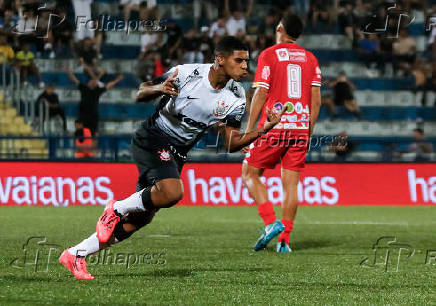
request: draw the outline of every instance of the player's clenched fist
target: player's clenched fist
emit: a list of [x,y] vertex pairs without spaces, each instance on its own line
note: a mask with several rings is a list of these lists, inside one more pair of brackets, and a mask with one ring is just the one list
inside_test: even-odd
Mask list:
[[160,95],[164,94],[168,95],[177,96],[179,92],[177,87],[175,83],[177,78],[178,70],[179,69],[175,69],[175,70],[164,82],[159,84],[155,84],[151,81],[141,83],[136,95],[137,101],[143,101],[152,99],[157,97]]
[[175,69],[175,70],[166,81],[161,84],[162,85],[162,89],[161,90],[163,94],[174,95],[178,95],[178,89],[175,83],[177,77],[178,71],[178,69]]

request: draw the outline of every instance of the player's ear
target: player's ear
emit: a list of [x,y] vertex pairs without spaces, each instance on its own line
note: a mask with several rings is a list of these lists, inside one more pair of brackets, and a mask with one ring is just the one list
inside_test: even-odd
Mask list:
[[225,57],[222,54],[218,54],[216,57],[217,64],[220,66],[224,66],[223,65],[225,61]]

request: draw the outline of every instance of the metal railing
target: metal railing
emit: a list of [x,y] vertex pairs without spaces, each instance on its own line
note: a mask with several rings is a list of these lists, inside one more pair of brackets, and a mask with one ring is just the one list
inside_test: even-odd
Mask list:
[[12,66],[5,63],[1,64],[1,90],[4,95],[4,101],[17,110],[18,115],[23,116],[24,122],[30,125],[42,135],[52,133],[52,126],[49,121],[49,110],[48,101],[44,99],[41,100],[38,109],[36,109],[36,102],[34,98],[34,91],[37,90],[31,83],[25,82],[23,85],[22,81],[20,71]]

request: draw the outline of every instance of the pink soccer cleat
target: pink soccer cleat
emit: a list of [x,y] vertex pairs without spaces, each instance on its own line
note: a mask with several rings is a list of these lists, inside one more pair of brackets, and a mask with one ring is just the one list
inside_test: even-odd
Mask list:
[[87,264],[85,260],[85,258],[79,257],[73,255],[68,252],[68,248],[67,250],[66,248],[59,258],[59,263],[63,264],[69,271],[73,273],[74,277],[77,279],[94,279],[94,277],[88,272],[86,268]]
[[108,241],[112,234],[115,228],[116,224],[120,221],[120,217],[116,214],[113,207],[115,202],[115,200],[110,200],[112,201],[109,201],[104,211],[102,216],[99,219],[96,226],[96,231],[98,240],[102,243],[106,243]]

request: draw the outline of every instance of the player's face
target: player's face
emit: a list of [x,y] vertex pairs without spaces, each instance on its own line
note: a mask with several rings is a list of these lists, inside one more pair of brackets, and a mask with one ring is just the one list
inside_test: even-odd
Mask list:
[[229,56],[224,60],[223,67],[226,72],[230,77],[236,81],[240,81],[241,80],[248,75],[248,65],[249,55],[248,51],[240,50],[242,51],[234,51],[232,55]]

